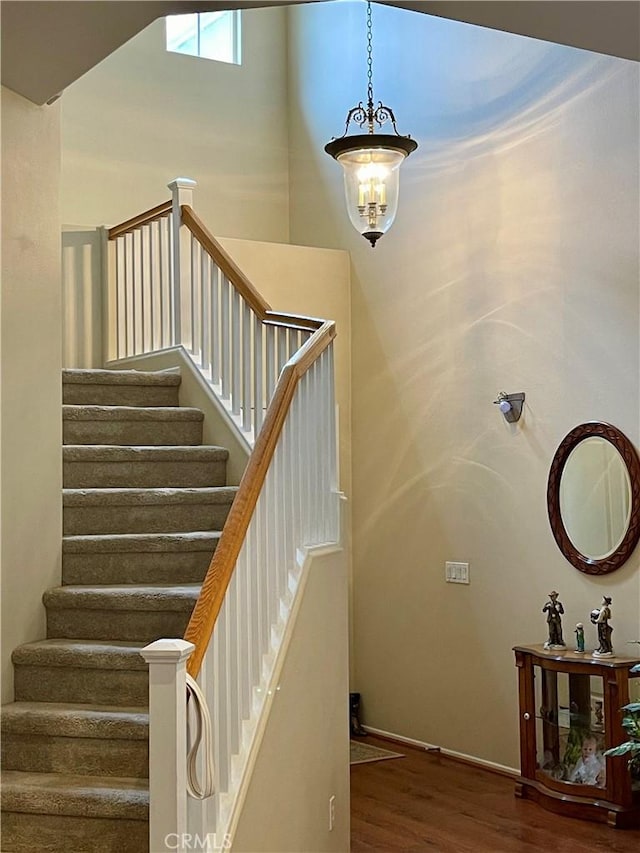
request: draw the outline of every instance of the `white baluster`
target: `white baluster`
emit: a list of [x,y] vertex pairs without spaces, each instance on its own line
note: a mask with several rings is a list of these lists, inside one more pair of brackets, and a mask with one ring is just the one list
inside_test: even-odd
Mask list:
[[220,307],[220,280],[221,274],[217,265],[211,259],[211,379],[214,384],[220,384],[220,352],[221,330]]
[[151,323],[151,348],[153,352],[161,347],[162,309],[161,274],[161,264],[159,239],[161,224],[161,220],[150,223],[149,263],[151,272],[151,296],[150,301]]
[[282,515],[280,501],[282,486],[282,481],[278,459],[278,448],[277,446],[269,470],[272,481],[272,500],[269,520],[273,533],[273,578],[275,599],[279,601],[282,595],[280,566],[283,562],[282,547]]
[[161,298],[162,310],[162,348],[171,346],[173,334],[171,271],[171,217],[169,216],[160,222],[160,234],[162,278]]
[[141,270],[142,318],[141,352],[149,352],[153,350],[152,337],[152,292],[151,288],[152,260],[150,248],[150,225],[148,224],[140,228]]
[[169,342],[173,347],[180,341],[179,331],[181,322],[180,317],[180,288],[174,284],[176,262],[175,255],[174,237],[175,227],[173,221],[173,212],[167,218],[167,242],[169,250],[169,291],[170,323],[171,321]]
[[202,291],[201,277],[202,271],[202,257],[204,254],[201,244],[194,238],[192,238],[192,306],[193,330],[192,335],[194,355],[199,362],[202,363],[202,348],[203,344],[202,333],[203,326],[202,313],[202,305],[201,301]]
[[327,369],[327,403],[329,427],[329,444],[327,457],[330,465],[329,474],[330,512],[329,510],[330,541],[340,541],[340,502],[338,497],[340,486],[339,459],[339,408],[336,404],[335,397],[334,350],[333,344],[328,348]]
[[268,471],[260,500],[262,504],[262,511],[265,541],[266,577],[267,592],[269,603],[269,630],[267,641],[270,642],[271,636],[271,627],[276,624],[279,609],[276,571],[277,559],[277,532],[273,517],[274,509],[277,505],[276,500],[276,485],[273,461]]
[[247,538],[246,538],[236,565],[236,569],[238,588],[238,605],[239,613],[237,622],[238,644],[238,657],[240,669],[239,680],[239,711],[238,715],[240,719],[248,719],[251,707],[251,675],[248,663],[251,652],[251,622],[253,616],[250,605],[250,585],[251,581],[250,572],[251,551]]
[[321,541],[319,528],[320,512],[319,499],[322,493],[320,462],[319,456],[320,450],[319,443],[320,421],[318,371],[320,361],[316,360],[308,371],[310,375],[309,382],[310,389],[309,406],[309,427],[312,446],[311,465],[311,491],[310,495],[312,527],[312,544],[317,544]]
[[300,407],[299,384],[290,407],[289,419],[291,427],[290,433],[291,461],[291,517],[292,533],[296,546],[301,544],[300,533],[301,506],[300,497],[300,469],[307,461],[302,457],[300,439]]
[[214,661],[214,671],[213,682],[215,686],[213,695],[214,699],[214,737],[215,763],[220,793],[228,791],[229,787],[229,744],[228,723],[230,714],[229,703],[228,678],[229,658],[227,634],[227,608],[224,602],[217,618],[212,638],[211,648]]
[[228,747],[230,756],[237,753],[239,748],[239,727],[238,710],[240,699],[239,670],[240,666],[240,651],[238,627],[240,619],[240,605],[238,593],[238,574],[236,566],[227,589],[224,604],[227,608],[227,617],[228,669],[227,680],[228,702],[228,726],[229,738]]
[[305,443],[305,459],[309,460],[305,468],[304,488],[303,499],[305,511],[303,542],[306,545],[312,542],[312,526],[313,522],[312,515],[311,497],[313,485],[312,480],[312,455],[313,451],[310,419],[309,415],[310,403],[310,375],[308,370],[301,379],[302,390],[303,432]]
[[297,569],[297,550],[300,545],[295,527],[296,527],[295,516],[295,497],[293,491],[295,487],[294,480],[295,463],[294,454],[294,434],[295,424],[293,419],[287,418],[285,422],[286,433],[283,429],[285,461],[286,467],[286,477],[288,485],[288,495],[286,507],[286,515],[288,525],[291,529],[288,535],[289,542],[288,561],[290,567]]
[[202,348],[201,359],[201,366],[204,373],[210,375],[211,361],[211,343],[210,339],[211,327],[210,323],[211,311],[210,305],[211,287],[210,273],[211,267],[209,255],[205,252],[201,250],[201,262],[200,285],[201,289],[200,302],[200,314],[201,328],[200,335]]
[[287,492],[288,486],[286,477],[285,460],[282,444],[279,444],[276,450],[275,462],[277,467],[279,487],[278,528],[279,533],[278,550],[278,582],[279,594],[281,598],[286,595],[288,587],[288,573],[289,569],[288,556],[288,521],[284,507],[284,496]]
[[230,315],[231,286],[227,277],[223,275],[221,283],[221,370],[222,396],[224,400],[229,400],[231,396],[231,348]]
[[250,680],[252,687],[257,686],[260,682],[263,647],[261,633],[261,615],[262,603],[259,596],[260,591],[258,578],[260,570],[261,559],[257,549],[257,536],[256,519],[254,515],[247,533],[247,555],[249,571],[249,597],[248,601],[249,613],[248,640],[249,642]]
[[279,375],[288,359],[287,346],[287,330],[280,326],[277,330],[277,375]]
[[321,528],[322,542],[331,542],[331,530],[329,522],[331,501],[332,497],[331,480],[332,463],[329,456],[331,451],[330,440],[331,419],[332,415],[329,396],[328,368],[329,364],[329,351],[325,350],[320,358],[321,380],[321,442],[322,462],[321,466],[322,478],[322,495]]
[[262,425],[264,413],[264,374],[263,347],[263,326],[262,322],[259,318],[254,316],[253,320],[254,334],[254,388],[253,392],[254,402],[254,416],[253,420],[254,440],[257,439],[258,434]]
[[141,353],[142,333],[143,298],[142,289],[143,267],[141,245],[141,229],[136,229],[133,233],[133,298],[134,312],[133,335],[133,354]]
[[242,398],[242,427],[245,432],[249,432],[252,427],[252,368],[254,363],[252,334],[251,309],[243,298],[242,303],[242,388],[241,396]]
[[197,359],[198,353],[197,327],[198,328],[197,318],[196,295],[195,297],[197,272],[196,241],[194,237],[190,234],[188,258],[189,257],[189,315],[189,338],[190,344],[189,349],[193,356]]
[[270,325],[265,325],[265,391],[266,403],[267,409],[272,397],[275,386],[276,369],[275,364],[275,349],[276,343],[275,339],[276,335],[275,327]]
[[[268,651],[269,645],[271,618],[267,563],[268,559],[265,534],[264,501],[260,498],[252,520],[252,525],[254,529],[252,543],[254,559],[253,559],[257,605],[256,632],[256,640],[260,649],[260,665],[263,654]],[[260,674],[260,668],[257,675],[259,680]]]
[[256,518],[255,513],[247,532],[246,542],[247,572],[247,606],[249,615],[247,629],[247,678],[250,685],[250,700],[253,701],[253,689],[260,685],[262,650],[260,631],[260,610],[258,596],[258,574],[261,558],[258,548]]
[[134,354],[134,330],[135,320],[134,297],[134,264],[133,241],[133,234],[130,232],[125,235],[126,262],[125,277],[125,281],[126,293],[125,297],[126,325],[126,341],[125,356],[129,356]]
[[239,415],[241,403],[240,397],[241,391],[241,351],[240,342],[241,326],[240,295],[236,289],[232,287],[231,296],[231,343],[232,347],[231,362],[231,407],[233,415]]
[[117,327],[117,358],[121,358],[125,356],[126,350],[126,255],[123,237],[119,237],[115,239],[116,249],[116,305]]

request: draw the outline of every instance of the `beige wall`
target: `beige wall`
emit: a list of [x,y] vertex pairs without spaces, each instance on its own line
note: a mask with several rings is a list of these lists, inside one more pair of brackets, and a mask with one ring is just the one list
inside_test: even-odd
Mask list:
[[89,225],[115,224],[168,198],[167,182],[180,175],[198,179],[198,210],[214,232],[255,239],[288,240],[288,154],[287,145],[285,9],[250,9],[242,12],[243,40],[243,65],[238,66],[166,52],[164,22],[159,20],[115,52],[66,90],[62,99],[63,159],[61,209],[64,223]]
[[[335,551],[313,558],[287,655],[232,847],[234,853],[343,853],[349,849],[348,689],[347,656],[347,572],[344,552]],[[335,822],[333,830],[329,832],[329,799],[335,795]]]
[[[349,249],[352,257],[352,365],[355,688],[363,692],[364,719],[372,726],[509,766],[518,765],[516,677],[511,646],[547,638],[542,607],[551,588],[561,591],[567,638],[606,592],[613,597],[614,646],[627,652],[626,642],[640,637],[640,549],[616,574],[598,578],[576,572],[555,547],[546,515],[546,480],[553,453],[566,432],[582,421],[599,419],[614,423],[639,445],[638,136],[638,67],[633,63],[389,8],[374,7],[374,95],[394,108],[400,132],[413,134],[421,145],[403,167],[400,209],[396,223],[373,251],[351,227],[343,205],[340,168],[321,149],[341,129],[347,109],[366,94],[365,55],[350,46],[363,43],[364,4],[339,3],[290,10],[291,218],[293,241]],[[523,421],[510,427],[492,403],[499,390],[527,392]],[[469,561],[471,586],[444,584],[444,560]],[[588,644],[594,646],[595,632],[587,626]],[[329,70],[340,67],[341,86]]]
[[1,323],[2,433],[1,473],[2,511],[2,701],[13,699],[13,674],[10,658],[14,646],[45,636],[45,613],[40,599],[45,588],[60,584],[61,516],[61,333],[59,191],[59,107],[37,107],[3,87],[2,92],[2,311]]

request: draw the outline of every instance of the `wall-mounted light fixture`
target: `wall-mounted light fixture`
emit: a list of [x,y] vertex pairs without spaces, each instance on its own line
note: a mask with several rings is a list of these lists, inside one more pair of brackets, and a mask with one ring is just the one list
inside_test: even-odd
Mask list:
[[507,422],[514,423],[520,419],[522,412],[525,396],[524,392],[509,394],[501,391],[493,402],[498,405],[500,410],[503,414]]
[[[325,151],[340,163],[344,170],[344,182],[348,213],[352,224],[374,247],[377,241],[392,225],[397,211],[399,187],[399,168],[406,157],[418,147],[414,139],[398,134],[394,112],[380,101],[374,108],[372,73],[372,29],[371,2],[367,2],[368,99],[366,108],[361,101],[348,112],[344,135],[325,144]],[[394,133],[383,134],[374,132],[376,123],[380,127],[387,122],[391,122]],[[367,132],[347,136],[352,121],[361,128],[367,125]]]

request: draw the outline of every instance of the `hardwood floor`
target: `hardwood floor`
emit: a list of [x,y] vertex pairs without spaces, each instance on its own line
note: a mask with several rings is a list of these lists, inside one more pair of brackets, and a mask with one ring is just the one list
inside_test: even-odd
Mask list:
[[529,801],[514,797],[514,784],[511,779],[416,749],[368,736],[366,742],[406,754],[404,758],[351,766],[351,827],[352,853],[370,851],[428,853],[588,853],[603,851],[610,853],[640,853],[640,830],[614,830],[602,824],[558,816]]

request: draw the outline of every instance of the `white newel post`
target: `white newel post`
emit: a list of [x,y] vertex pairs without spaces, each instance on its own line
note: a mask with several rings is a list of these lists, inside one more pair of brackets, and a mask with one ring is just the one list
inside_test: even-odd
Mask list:
[[172,193],[172,242],[173,264],[172,274],[173,282],[173,302],[174,314],[173,343],[177,345],[182,344],[188,349],[192,348],[192,330],[189,321],[191,308],[190,301],[191,297],[190,278],[190,233],[186,227],[182,227],[181,218],[181,205],[193,206],[193,188],[198,185],[196,181],[188,178],[176,178],[167,185]]
[[118,331],[119,325],[123,320],[118,314],[117,293],[116,242],[108,240],[108,228],[102,226],[97,229],[100,236],[101,255],[102,291],[102,350],[103,364],[120,357],[118,350]]
[[182,852],[185,848],[185,836],[187,832],[187,717],[186,688],[186,661],[195,647],[189,642],[179,639],[162,639],[152,643],[141,650],[141,655],[149,665],[149,736],[150,850],[157,853],[167,850]]

